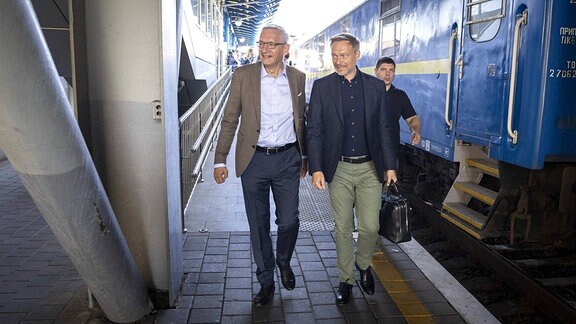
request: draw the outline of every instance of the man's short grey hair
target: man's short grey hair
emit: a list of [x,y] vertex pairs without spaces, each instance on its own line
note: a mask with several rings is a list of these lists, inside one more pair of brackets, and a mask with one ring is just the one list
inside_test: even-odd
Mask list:
[[354,51],[359,51],[360,49],[360,43],[357,37],[349,33],[340,33],[336,35],[335,35],[330,38],[330,45],[333,45],[334,42],[341,41],[348,41],[353,47]]
[[282,42],[288,43],[289,39],[289,36],[285,29],[281,26],[274,24],[267,24],[261,29],[263,30],[268,29],[272,29],[280,31],[282,38]]

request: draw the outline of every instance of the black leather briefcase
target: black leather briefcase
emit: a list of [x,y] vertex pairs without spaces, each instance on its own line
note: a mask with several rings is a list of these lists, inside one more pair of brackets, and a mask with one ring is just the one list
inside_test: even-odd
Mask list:
[[379,217],[380,227],[379,234],[394,243],[406,242],[411,240],[410,224],[410,218],[412,213],[412,209],[409,204],[408,200],[399,193],[395,183],[392,183],[388,188],[386,192],[382,194],[382,204]]

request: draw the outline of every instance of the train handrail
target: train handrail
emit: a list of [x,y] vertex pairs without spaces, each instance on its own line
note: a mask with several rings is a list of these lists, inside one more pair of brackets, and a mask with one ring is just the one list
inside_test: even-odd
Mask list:
[[449,110],[451,99],[451,85],[452,81],[454,48],[454,42],[458,34],[457,29],[453,29],[450,37],[449,48],[449,56],[448,58],[449,66],[447,78],[446,102],[445,105],[445,112],[444,116],[445,122],[449,127],[451,131],[453,126],[452,120],[449,119]]
[[528,14],[527,10],[524,10],[519,18],[516,22],[515,26],[514,37],[511,66],[510,87],[508,109],[507,126],[507,130],[508,136],[512,137],[512,143],[517,145],[518,137],[518,130],[512,130],[512,123],[515,97],[515,93],[517,72],[517,66],[520,31],[522,25],[526,25],[527,23]]
[[[208,132],[209,127],[204,127],[196,140],[192,146],[191,150],[193,153],[197,151],[200,147],[203,142],[204,142],[204,138]],[[209,117],[206,121],[206,125],[208,125],[212,124],[212,121],[216,115],[221,109],[219,108],[223,106],[223,103],[226,96],[221,96],[215,106],[215,108],[212,112]],[[223,92],[224,94],[229,93],[230,84],[228,84]],[[218,126],[218,123],[214,124]],[[214,126],[211,128],[215,128]]]

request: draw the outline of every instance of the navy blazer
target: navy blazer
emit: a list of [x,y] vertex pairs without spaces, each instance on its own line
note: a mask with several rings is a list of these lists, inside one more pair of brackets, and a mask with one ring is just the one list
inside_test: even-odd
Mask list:
[[[343,110],[338,75],[336,72],[315,81],[312,88],[307,117],[307,148],[310,174],[317,171],[322,171],[327,182],[332,182],[340,158],[342,154],[343,136]],[[361,78],[364,90],[366,136],[368,143],[368,149],[376,168],[380,182],[384,182],[386,170],[396,169],[396,153],[390,113],[386,106],[387,102],[384,82],[373,76],[364,73],[358,70]]]

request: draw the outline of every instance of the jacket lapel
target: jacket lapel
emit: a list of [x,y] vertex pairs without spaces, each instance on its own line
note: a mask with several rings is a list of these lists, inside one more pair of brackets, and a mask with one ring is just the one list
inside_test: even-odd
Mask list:
[[343,107],[341,94],[340,87],[340,78],[336,72],[334,72],[333,75],[331,82],[333,83],[332,86],[336,89],[337,89],[336,97],[334,98],[336,105],[335,107],[338,118],[339,119],[342,126],[344,125],[343,118]]
[[260,122],[261,118],[261,72],[262,64],[258,63],[254,65],[255,67],[250,75],[251,79],[249,83],[252,87],[251,91],[254,105],[253,106],[254,111],[258,125],[256,126],[259,128],[261,124]]
[[287,66],[286,69],[287,77],[288,81],[291,95],[293,111],[294,121],[296,127],[297,129],[299,125],[297,125],[300,117],[299,114],[300,113],[298,109],[298,99],[299,95],[304,95],[298,93],[299,85],[298,87],[298,82],[297,78]]
[[365,121],[368,122],[366,125],[370,125],[370,119],[372,118],[373,114],[373,109],[376,109],[379,108],[372,104],[372,103],[374,99],[374,90],[373,92],[371,88],[372,84],[369,81],[365,76],[364,72],[359,71],[363,86],[364,97],[364,101]]

